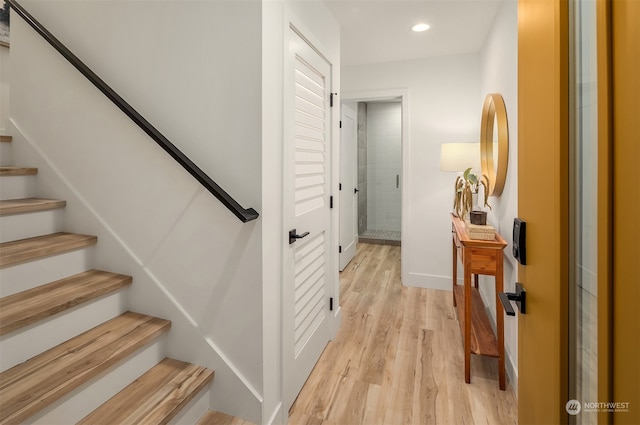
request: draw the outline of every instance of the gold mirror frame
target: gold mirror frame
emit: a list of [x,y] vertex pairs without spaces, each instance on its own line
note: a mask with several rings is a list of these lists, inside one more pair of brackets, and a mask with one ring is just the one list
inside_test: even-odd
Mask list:
[[[489,183],[488,194],[492,196],[499,196],[502,192],[505,184],[508,161],[508,147],[509,143],[507,115],[504,101],[501,95],[497,93],[491,93],[486,96],[482,113],[480,145],[482,173],[488,177]],[[498,143],[498,162],[497,167],[494,163],[493,148],[494,150],[494,123],[497,123]]]

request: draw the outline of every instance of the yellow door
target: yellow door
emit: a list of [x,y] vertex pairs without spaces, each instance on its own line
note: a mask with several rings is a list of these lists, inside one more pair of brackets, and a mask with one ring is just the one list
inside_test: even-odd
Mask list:
[[[519,423],[640,423],[639,381],[640,377],[639,327],[640,323],[638,200],[640,196],[637,180],[640,111],[638,77],[640,2],[636,0],[519,0],[518,20],[519,32],[519,117],[518,164],[519,216],[527,222],[527,266],[519,266],[518,278],[527,290],[527,314],[519,316]],[[576,114],[581,114],[580,91],[587,93],[575,64],[576,30],[569,25],[581,3],[592,8],[597,26],[592,59],[597,69],[597,87],[593,115],[596,122],[592,169],[598,178],[589,180],[589,174],[580,171],[584,154],[576,140],[590,122],[588,118],[581,127]],[[587,272],[592,273],[594,303],[585,316],[578,286],[585,268],[579,257],[586,253],[592,256]],[[591,194],[593,218],[583,214],[587,205],[583,193]],[[569,407],[571,398],[579,398],[581,413]],[[593,329],[585,332],[586,318],[592,316]],[[583,352],[593,357],[589,367],[585,367]],[[592,220],[593,228],[585,231],[584,221]],[[584,242],[591,247],[591,253],[583,249]],[[581,344],[590,344],[586,352]]]
[[564,0],[518,0],[518,214],[527,224],[527,265],[518,267],[518,278],[527,291],[527,314],[519,316],[518,404],[520,424],[564,423],[566,417],[564,402],[568,389],[568,285],[568,153],[568,3]]

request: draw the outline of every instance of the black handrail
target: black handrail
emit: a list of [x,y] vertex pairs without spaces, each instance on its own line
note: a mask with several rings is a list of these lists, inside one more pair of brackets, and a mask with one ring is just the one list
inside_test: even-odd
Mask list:
[[118,94],[32,16],[15,0],[6,0],[10,7],[50,44],[107,97],[159,145],[181,165],[210,192],[243,222],[255,220],[259,215],[253,208],[245,209],[226,192],[161,133],[142,116]]

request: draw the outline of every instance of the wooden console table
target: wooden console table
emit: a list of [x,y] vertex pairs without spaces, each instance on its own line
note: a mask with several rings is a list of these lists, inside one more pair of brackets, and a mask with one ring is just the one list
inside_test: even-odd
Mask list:
[[[503,291],[503,250],[508,244],[497,232],[493,241],[469,239],[464,221],[452,214],[453,268],[453,302],[457,309],[459,321],[464,339],[465,369],[465,382],[470,384],[470,353],[489,356],[498,358],[499,382],[499,389],[505,390],[504,315],[503,308],[497,294]],[[477,275],[488,275],[495,276],[497,341],[493,331],[478,289]],[[457,285],[457,261],[460,257],[464,270],[464,286]],[[471,285],[471,275],[475,275],[475,286]]]

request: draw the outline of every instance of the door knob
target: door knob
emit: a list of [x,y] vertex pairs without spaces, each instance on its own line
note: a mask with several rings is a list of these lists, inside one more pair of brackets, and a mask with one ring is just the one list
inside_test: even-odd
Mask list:
[[358,188],[354,188],[354,194],[356,194],[360,191],[359,190]]
[[309,232],[304,232],[303,234],[299,235],[295,232],[297,232],[296,229],[293,229],[289,231],[289,244],[293,244],[298,239],[304,238],[305,237],[309,235]]
[[498,295],[506,313],[509,316],[515,316],[515,312],[510,302],[511,300],[516,301],[516,304],[521,314],[526,314],[526,291],[520,282],[516,282],[516,293],[503,293],[505,292],[498,293]]

